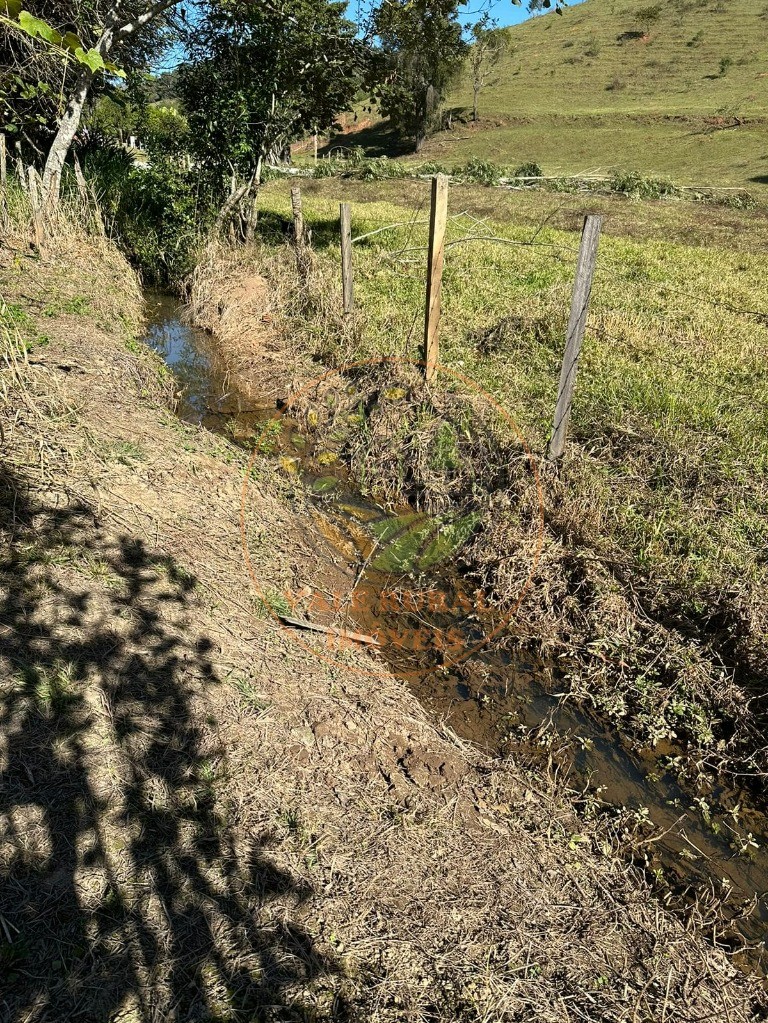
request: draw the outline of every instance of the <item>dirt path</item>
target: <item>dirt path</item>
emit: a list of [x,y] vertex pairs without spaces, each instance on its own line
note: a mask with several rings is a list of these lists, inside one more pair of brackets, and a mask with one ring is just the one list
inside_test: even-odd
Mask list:
[[[24,361],[5,364],[0,395],[3,554],[0,564],[0,767],[0,1018],[15,1021],[444,1020],[663,1021],[764,1019],[761,991],[700,937],[656,904],[643,881],[621,865],[605,832],[576,816],[550,783],[509,763],[490,762],[430,720],[400,682],[384,673],[374,678],[343,667],[333,668],[294,643],[257,605],[240,553],[239,502],[245,457],[220,438],[182,425],[166,408],[169,386],[154,358],[129,339],[138,299],[118,258],[80,242],[38,261],[19,247],[0,256],[0,295],[29,318],[20,329],[50,337]],[[266,463],[258,463],[249,514],[257,561],[273,580],[291,581],[324,558],[333,583],[332,553]]]

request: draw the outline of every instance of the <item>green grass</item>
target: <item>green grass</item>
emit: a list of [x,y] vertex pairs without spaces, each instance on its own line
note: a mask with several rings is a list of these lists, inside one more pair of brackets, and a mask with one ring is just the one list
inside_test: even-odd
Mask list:
[[[762,256],[732,248],[686,245],[671,239],[686,232],[679,208],[664,239],[663,204],[655,204],[657,223],[650,235],[635,239],[607,231],[602,239],[571,424],[571,439],[558,502],[545,510],[570,555],[621,566],[625,585],[642,592],[647,612],[688,621],[705,636],[709,620],[724,615],[733,631],[748,634],[741,661],[743,682],[765,651],[764,589],[767,579],[764,554],[768,540],[768,319]],[[440,362],[471,377],[510,411],[533,450],[543,453],[551,428],[579,236],[547,224],[534,236],[529,209],[516,211],[511,199],[503,224],[464,213],[483,189],[452,190],[443,291]],[[340,341],[336,359],[357,359],[386,353],[420,359],[427,238],[423,208],[374,201],[352,205],[353,236],[390,224],[415,223],[377,234],[354,247],[354,267],[359,330]],[[633,698],[646,737],[662,738],[682,720],[701,746],[711,742],[710,722],[684,681],[675,701],[667,699],[668,680],[657,667],[640,676]],[[304,196],[305,218],[314,231],[320,278],[340,278],[337,236],[331,226],[339,208],[330,182]],[[290,207],[286,184],[273,183],[261,198],[265,209],[288,217]],[[592,639],[612,656],[627,643],[603,625]],[[655,716],[663,704],[667,716],[662,726]],[[630,206],[642,220],[644,203]],[[382,185],[367,186],[380,198]],[[322,333],[310,328],[308,340]]]
[[13,346],[17,351],[30,353],[37,348],[45,346],[49,341],[48,337],[38,331],[32,318],[19,304],[7,304],[0,297],[0,331],[4,332]]
[[[768,115],[768,91],[762,76],[768,51],[768,20],[765,3],[760,0],[706,0],[697,3],[675,0],[662,4],[662,16],[644,37],[636,19],[637,0],[587,0],[557,16],[538,17],[507,31],[512,49],[499,66],[496,84],[481,95],[481,114],[526,117],[547,110],[565,115],[606,113],[712,115],[736,112],[745,116]],[[468,81],[450,98],[466,107],[472,102]],[[734,64],[721,76],[720,62],[729,56]],[[597,55],[588,54],[596,41]],[[695,46],[688,45],[700,33]]]
[[[768,8],[762,0],[678,0],[662,4],[663,13],[646,38],[640,36],[636,15],[638,0],[587,0],[562,14],[538,17],[508,30],[511,50],[498,67],[494,82],[480,95],[480,124],[462,123],[471,110],[472,95],[469,81],[462,81],[444,105],[456,113],[452,130],[439,133],[428,142],[420,157],[459,165],[474,156],[513,165],[534,159],[547,174],[573,174],[590,170],[636,169],[650,175],[668,175],[681,184],[729,185],[761,190],[768,182],[768,148],[765,133],[768,118]],[[369,128],[359,138],[373,149],[392,152],[392,140]],[[349,135],[336,141],[352,146],[357,136]]]

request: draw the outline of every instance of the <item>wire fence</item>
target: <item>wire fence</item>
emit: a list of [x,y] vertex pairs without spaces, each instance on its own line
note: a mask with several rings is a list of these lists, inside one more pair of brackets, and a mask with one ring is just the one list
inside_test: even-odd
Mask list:
[[[530,251],[534,259],[551,261],[563,270],[562,286],[573,285],[569,321],[552,430],[555,435],[570,415],[584,334],[598,339],[618,353],[631,352],[639,359],[670,370],[670,380],[686,374],[758,410],[768,410],[768,402],[755,392],[754,381],[759,378],[760,367],[735,364],[732,368],[749,376],[742,387],[728,380],[722,366],[717,366],[715,375],[707,372],[708,362],[702,351],[680,343],[679,335],[672,340],[681,346],[677,355],[666,350],[668,344],[641,344],[631,338],[628,331],[614,332],[603,322],[613,313],[605,301],[604,287],[611,285],[622,297],[626,307],[628,296],[637,293],[639,305],[659,303],[664,307],[655,317],[654,326],[672,324],[675,317],[688,317],[691,331],[697,328],[695,312],[708,309],[718,314],[740,318],[760,329],[768,328],[768,310],[741,304],[722,295],[723,281],[717,293],[712,289],[689,290],[673,281],[644,279],[635,266],[617,261],[612,250],[597,252],[603,218],[587,216],[580,247],[544,234],[563,207],[558,204],[532,225],[529,237],[505,237],[487,216],[476,216],[468,208],[446,217],[436,237],[434,196],[429,219],[424,216],[427,198],[416,207],[409,218],[367,229],[346,239],[348,273],[352,275],[352,247],[374,246],[375,258],[365,271],[374,275],[387,267],[396,267],[399,276],[423,282],[425,293],[435,286],[433,253],[439,250],[441,279],[443,257],[450,268],[453,250],[476,245]],[[428,297],[423,346],[424,359],[436,338],[439,310],[430,327],[430,301]],[[582,265],[587,228],[596,234],[593,265],[585,277]],[[407,352],[421,312],[417,306],[403,341]],[[602,302],[596,315],[587,313],[594,290]],[[766,385],[768,390],[768,331],[760,342],[765,351]],[[391,232],[399,235],[396,245],[380,245]],[[681,299],[679,307],[671,309],[669,299]],[[569,269],[576,263],[575,276]],[[646,320],[653,313],[645,309]],[[420,231],[427,227],[426,238]]]

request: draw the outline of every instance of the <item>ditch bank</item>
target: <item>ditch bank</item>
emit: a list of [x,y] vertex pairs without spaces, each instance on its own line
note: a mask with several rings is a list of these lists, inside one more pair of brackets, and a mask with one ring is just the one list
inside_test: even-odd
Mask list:
[[[357,600],[319,609],[321,625],[334,620],[345,630],[388,637],[384,650],[375,649],[431,710],[443,716],[460,735],[491,750],[530,758],[533,745],[568,776],[586,814],[630,813],[635,840],[635,856],[670,902],[688,907],[706,890],[712,897],[714,932],[761,970],[768,878],[768,829],[764,812],[743,785],[734,784],[727,774],[697,769],[707,752],[724,754],[723,708],[739,719],[744,697],[707,683],[707,659],[664,621],[650,622],[621,575],[568,549],[562,528],[565,483],[521,445],[513,449],[501,430],[477,428],[482,403],[453,387],[427,395],[414,368],[397,364],[354,367],[324,376],[325,367],[295,353],[289,325],[262,285],[280,262],[238,254],[205,277],[222,285],[221,294],[242,294],[242,279],[256,274],[261,284],[256,304],[243,309],[237,299],[212,307],[203,290],[193,287],[192,308],[215,338],[234,381],[243,380],[249,393],[260,393],[274,356],[260,363],[258,334],[248,346],[248,323],[271,322],[271,351],[282,348],[281,375],[271,382],[280,404],[291,404],[285,417],[267,411],[236,429],[247,443],[259,445],[274,425],[273,453],[288,474],[303,478],[311,495],[319,478],[336,472],[336,496],[320,495],[338,554],[356,580]],[[633,664],[605,639],[609,631],[633,638],[646,665],[663,663],[639,707],[628,680]],[[436,526],[443,537],[449,532],[449,555],[458,571],[423,562]],[[402,632],[388,622],[381,594],[408,593],[395,602]],[[393,551],[401,559],[394,574],[370,572],[373,537],[374,568]],[[600,686],[621,709],[612,715],[586,694]],[[502,596],[528,587],[532,594],[505,619],[513,601]],[[537,507],[537,483],[543,476],[547,497],[560,511]],[[473,528],[450,542],[450,529],[474,515]],[[367,510],[367,541],[359,528],[361,493]],[[402,620],[409,636],[428,637],[415,650],[404,642]],[[238,344],[229,346],[229,323],[237,323]],[[559,736],[569,736],[570,746],[554,756]],[[445,650],[445,630],[454,629],[453,647]],[[694,727],[708,732],[705,742],[697,742]],[[499,635],[482,649],[484,638],[497,630]],[[566,701],[568,691],[583,699]]]
[[[368,661],[349,647],[344,665],[331,666],[296,645],[253,596],[241,553],[239,504],[248,456],[221,436],[185,423],[169,410],[173,380],[137,339],[138,297],[130,273],[107,244],[79,235],[39,256],[11,238],[0,252],[3,321],[0,609],[0,701],[2,705],[0,816],[0,905],[4,1008],[10,1019],[197,1019],[440,1020],[515,1019],[534,1014],[554,1020],[762,1019],[766,1001],[758,986],[734,967],[728,955],[659,907],[644,880],[616,855],[620,836],[575,815],[555,783],[488,755],[431,722],[405,686],[383,667],[373,680],[356,671]],[[265,458],[252,465],[251,550],[263,573],[283,589],[313,574],[322,560],[330,588],[342,585],[338,556],[323,538],[300,490]]]

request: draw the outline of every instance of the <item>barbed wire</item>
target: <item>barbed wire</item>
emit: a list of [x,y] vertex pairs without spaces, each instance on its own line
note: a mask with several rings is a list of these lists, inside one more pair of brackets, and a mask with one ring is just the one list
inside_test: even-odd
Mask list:
[[[493,234],[488,225],[488,218],[477,218],[466,209],[449,217],[449,222],[454,224],[468,219],[477,227],[485,227],[489,230],[470,234],[447,241],[444,246],[446,250],[471,242],[483,242],[518,248],[531,248],[542,254],[552,254],[560,263],[564,262],[562,253],[578,254],[578,247],[562,243],[536,241],[549,222],[567,207],[560,205],[553,208],[535,223],[535,230],[529,239],[513,239]],[[746,308],[702,292],[695,293],[676,286],[668,281],[654,282],[668,293],[696,302],[703,303],[730,313],[756,319],[768,327],[768,310]],[[428,221],[415,219],[425,206],[425,200],[418,208],[416,216],[409,221],[385,225],[353,239],[353,244],[387,231],[407,226],[409,230],[409,241],[415,227],[428,225]],[[608,276],[624,285],[636,283],[628,276],[624,267],[616,267],[606,260],[605,253],[601,253],[595,272],[595,276]],[[407,242],[402,246],[380,254],[384,258],[401,259],[409,254],[428,251],[428,246],[409,246]]]

